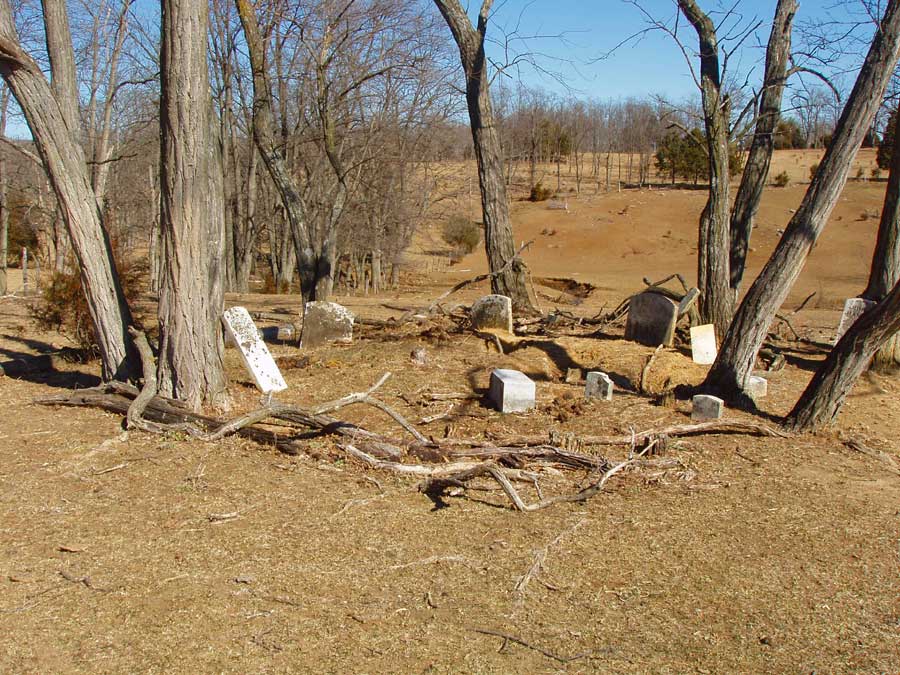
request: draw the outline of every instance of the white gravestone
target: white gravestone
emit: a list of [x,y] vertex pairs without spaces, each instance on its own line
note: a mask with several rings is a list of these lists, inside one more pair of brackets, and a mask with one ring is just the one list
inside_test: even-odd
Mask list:
[[707,421],[721,419],[724,409],[724,401],[720,398],[708,395],[695,395],[692,400],[692,421]]
[[614,386],[610,377],[605,373],[597,371],[590,371],[586,377],[585,398],[598,398],[602,400],[608,401],[612,400]]
[[523,412],[533,409],[535,405],[536,384],[530,378],[518,371],[506,369],[495,369],[491,374],[488,398],[500,412],[506,413]]
[[768,381],[764,378],[759,376],[749,376],[745,389],[745,393],[754,400],[764,398],[767,394]]
[[240,351],[245,366],[252,376],[258,388],[265,394],[270,394],[287,389],[287,385],[268,349],[262,340],[255,325],[246,309],[238,306],[230,308],[224,312],[223,321],[227,336],[236,344]]
[[713,364],[717,355],[717,348],[715,332],[713,324],[690,327],[691,346],[693,361],[698,364],[707,365]]
[[834,340],[835,345],[861,315],[877,303],[863,298],[849,298],[845,303],[840,323],[837,330]]

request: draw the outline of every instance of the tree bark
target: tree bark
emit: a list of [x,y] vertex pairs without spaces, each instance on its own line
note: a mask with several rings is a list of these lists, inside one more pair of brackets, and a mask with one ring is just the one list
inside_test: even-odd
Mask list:
[[211,101],[207,57],[208,5],[190,0],[163,0],[161,27],[161,196],[160,205],[163,265],[159,303],[160,335],[158,373],[160,391],[166,396],[184,401],[195,409],[205,403],[218,405],[224,402],[225,385],[221,320],[224,304],[224,182],[221,151]]
[[871,124],[897,61],[900,44],[900,0],[890,0],[828,148],[798,210],[794,214],[773,254],[747,293],[724,339],[716,359],[702,387],[732,400],[741,396],[771,322],[789,293],[844,187],[853,158]]
[[846,397],[859,377],[866,369],[875,353],[900,330],[900,284],[898,282],[883,300],[864,314],[852,325],[827,356],[785,421],[785,426],[797,431],[812,431],[831,423],[836,419]]
[[[8,235],[9,229],[8,178],[6,157],[4,152],[0,152],[0,298],[8,293],[7,269],[8,265]],[[9,89],[5,84],[0,93],[0,136],[5,138],[7,123],[9,95]]]
[[[492,0],[483,0],[476,27],[473,27],[465,11],[457,0],[433,0],[447,23],[459,49],[466,82],[466,98],[480,183],[485,234],[484,240],[490,271],[495,272],[504,269],[516,253],[509,214],[509,204],[503,174],[502,151],[498,132],[495,126],[489,89],[488,63],[485,54],[485,37]],[[528,312],[536,311],[528,294],[524,263],[516,259],[503,273],[492,278],[492,292],[510,297],[515,308]]]
[[715,26],[710,17],[701,11],[694,0],[678,0],[679,8],[698,34],[700,59],[700,85],[709,160],[710,183],[708,200],[700,218],[698,244],[698,286],[701,292],[699,310],[702,321],[715,325],[716,335],[725,335],[732,316],[734,301],[729,284],[730,218],[730,191],[728,158],[730,105],[729,98],[722,92],[717,38]]
[[[878,302],[882,300],[897,283],[900,278],[900,166],[900,134],[895,133],[889,175],[877,237],[876,245],[873,255],[867,287],[862,294],[864,298]],[[887,339],[884,345],[875,355],[872,362],[872,369],[879,371],[888,371],[900,364],[900,336],[894,335]]]
[[63,108],[54,96],[51,87],[37,64],[19,45],[9,0],[0,0],[0,74],[8,85],[23,111],[63,213],[79,266],[82,284],[95,330],[103,366],[103,379],[129,380],[140,373],[139,358],[127,334],[127,328],[133,321],[114,265],[111,248],[90,183],[84,155],[66,118]]
[[792,23],[798,7],[797,0],[778,0],[767,47],[763,82],[754,134],[744,169],[741,182],[732,207],[730,230],[730,284],[736,302],[744,271],[754,221],[768,176],[774,147],[774,132],[780,118],[782,99],[787,77],[787,70],[791,49]]
[[76,141],[81,135],[78,89],[75,60],[65,0],[41,0],[45,31],[47,51],[50,64],[51,78],[51,88],[65,122]]

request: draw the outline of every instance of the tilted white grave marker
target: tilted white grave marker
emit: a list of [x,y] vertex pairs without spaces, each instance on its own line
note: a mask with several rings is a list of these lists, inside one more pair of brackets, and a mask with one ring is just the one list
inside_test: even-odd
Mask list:
[[227,334],[239,349],[245,366],[252,376],[258,388],[265,394],[270,394],[287,389],[287,385],[268,349],[259,334],[258,330],[246,309],[238,306],[224,311],[223,322]]

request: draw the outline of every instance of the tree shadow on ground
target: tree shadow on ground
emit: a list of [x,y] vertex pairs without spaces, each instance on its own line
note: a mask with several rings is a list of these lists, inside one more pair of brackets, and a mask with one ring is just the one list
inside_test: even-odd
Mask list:
[[79,350],[69,349],[60,350],[45,342],[5,334],[0,335],[3,339],[20,344],[29,351],[21,351],[0,346],[0,369],[8,377],[62,389],[80,389],[98,386],[102,381],[97,375],[77,370],[60,370],[56,367],[60,360],[75,364],[83,359],[83,355]]

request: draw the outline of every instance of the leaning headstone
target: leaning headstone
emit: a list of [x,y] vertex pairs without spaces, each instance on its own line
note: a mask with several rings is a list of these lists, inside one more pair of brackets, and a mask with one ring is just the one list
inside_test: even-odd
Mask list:
[[301,334],[301,347],[306,348],[316,347],[328,343],[352,343],[354,316],[348,309],[337,303],[318,301],[306,303]]
[[257,328],[246,309],[238,306],[230,308],[224,312],[223,321],[227,335],[239,348],[245,366],[250,373],[259,389],[266,395],[287,389],[287,385],[265,344],[259,335]]
[[834,340],[835,345],[863,313],[864,313],[877,303],[873,301],[862,298],[849,298],[845,303],[840,323],[837,330]]
[[717,349],[715,332],[713,323],[704,325],[690,327],[690,332],[692,356],[693,361],[698,364],[707,365],[714,363],[717,355]]
[[501,295],[487,295],[474,302],[469,313],[473,329],[498,329],[513,333],[513,316],[511,298]]
[[614,386],[610,377],[605,373],[597,371],[590,371],[586,377],[585,398],[597,398],[608,401],[612,400]]
[[703,421],[716,420],[722,417],[724,409],[724,401],[720,398],[708,395],[695,395],[692,400],[692,415],[691,417],[693,421]]
[[673,341],[678,308],[674,302],[665,296],[655,292],[643,292],[631,298],[628,313],[625,331],[625,339],[649,346],[655,347],[660,345],[671,346]]
[[524,412],[535,408],[535,395],[536,387],[534,382],[521,372],[507,369],[495,369],[491,374],[488,398],[499,411],[505,413]]
[[749,376],[745,389],[745,393],[754,400],[764,398],[767,394],[767,388],[768,382],[765,378],[758,376]]
[[681,317],[692,309],[699,297],[700,293],[699,289],[695,287],[689,290],[679,303],[678,308],[678,316]]

